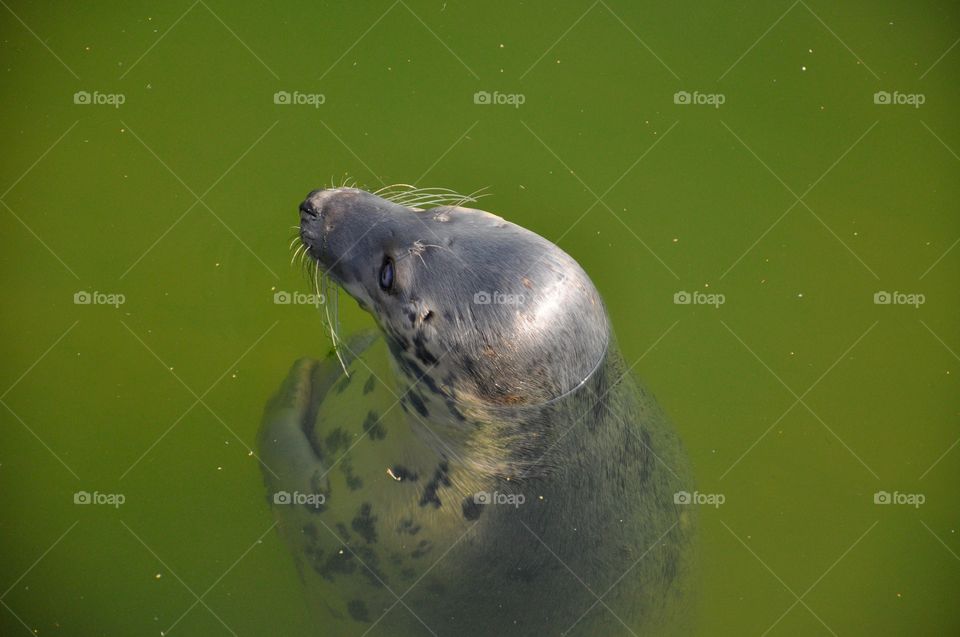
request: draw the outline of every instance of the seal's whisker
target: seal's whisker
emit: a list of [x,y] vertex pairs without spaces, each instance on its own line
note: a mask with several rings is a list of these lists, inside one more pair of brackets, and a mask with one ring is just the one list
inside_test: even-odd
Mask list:
[[447,188],[437,187],[417,187],[410,184],[391,184],[378,189],[374,194],[395,203],[408,207],[433,207],[445,205],[460,205],[464,203],[475,201],[474,195],[464,195]]
[[421,206],[426,205],[431,205],[436,206],[449,204],[448,200],[441,198],[417,198],[413,199],[394,202],[409,207]]
[[444,190],[440,191],[433,191],[420,190],[416,191],[404,191],[396,194],[396,198],[434,197],[462,197],[462,195],[453,191],[448,191]]
[[300,264],[299,264],[301,269],[306,275],[308,279],[312,284],[314,279],[313,272],[309,265],[308,254],[306,250],[302,254]]
[[[342,343],[340,338],[339,305],[338,299],[339,287],[335,282],[331,280],[328,274],[324,273],[320,278],[320,287],[317,293],[323,298],[325,323],[328,327],[334,351],[346,376],[349,377],[349,372],[342,355]],[[333,293],[331,297],[331,286],[333,286]],[[317,266],[319,272],[319,262]]]
[[339,336],[342,332],[339,313],[339,298],[340,286],[335,284],[334,289],[334,311],[333,311],[336,324],[336,332],[338,335],[338,342],[339,340]]
[[421,196],[399,199],[393,202],[409,207],[419,205],[450,205],[459,201],[467,201],[462,197],[454,199],[448,196],[432,195]]
[[493,193],[486,192],[484,191],[488,190],[489,186],[483,186],[475,191],[469,195],[472,198],[477,198],[482,197],[489,196]]
[[454,205],[460,206],[464,203],[475,203],[481,198],[490,196],[493,194],[489,192],[484,192],[489,187],[485,186],[465,196],[464,200]]
[[435,197],[447,197],[452,196],[463,197],[460,194],[452,191],[429,191],[421,190],[414,192],[407,192],[401,193],[400,198]]
[[302,244],[297,247],[292,256],[290,262],[291,267],[297,259],[305,249],[306,245]]
[[403,188],[410,189],[415,189],[416,187],[412,185],[408,184],[399,183],[397,184],[392,184],[386,185],[375,191],[372,194],[379,196],[383,193],[391,190]]

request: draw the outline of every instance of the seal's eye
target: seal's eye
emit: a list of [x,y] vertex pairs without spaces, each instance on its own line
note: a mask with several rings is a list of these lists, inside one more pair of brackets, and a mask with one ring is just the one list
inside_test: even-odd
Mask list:
[[394,281],[394,263],[392,259],[388,257],[386,257],[381,268],[379,278],[379,285],[384,291],[388,291],[392,289]]

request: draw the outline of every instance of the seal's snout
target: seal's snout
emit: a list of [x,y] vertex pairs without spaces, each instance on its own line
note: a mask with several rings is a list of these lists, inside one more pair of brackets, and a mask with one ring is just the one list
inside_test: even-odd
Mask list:
[[349,187],[312,190],[299,205],[300,229],[300,237],[308,252],[321,266],[329,265],[344,258],[349,247],[362,235],[363,226],[353,222],[363,216],[353,213],[364,208],[363,202],[358,199],[363,192]]
[[323,191],[319,190],[314,190],[308,194],[305,200],[300,204],[299,209],[302,220],[312,219],[320,216],[322,201],[321,195]]

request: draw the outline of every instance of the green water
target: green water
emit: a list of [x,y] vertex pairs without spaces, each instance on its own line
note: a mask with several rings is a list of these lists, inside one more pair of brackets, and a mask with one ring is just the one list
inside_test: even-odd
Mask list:
[[[289,556],[275,534],[252,447],[264,403],[298,356],[322,356],[329,347],[312,306],[274,304],[275,291],[310,291],[286,250],[298,203],[307,192],[348,174],[370,188],[395,181],[490,192],[482,206],[557,242],[583,265],[604,295],[624,353],[672,417],[689,451],[701,494],[722,494],[722,506],[700,506],[699,598],[690,608],[703,635],[954,634],[960,627],[958,384],[960,97],[960,13],[954,3],[711,3],[642,6],[631,3],[300,3],[282,6],[211,2],[61,6],[14,2],[0,6],[2,314],[0,445],[0,634],[83,635],[308,635],[313,633]],[[73,504],[80,490],[124,496],[122,506]],[[679,291],[724,295],[722,306],[673,303]],[[348,332],[372,323],[353,303],[343,303],[342,320]],[[873,503],[877,491],[922,495],[922,505]],[[878,291],[923,295],[921,305],[873,303]],[[273,103],[277,91],[324,96],[322,105]],[[124,296],[121,305],[73,303],[79,291]],[[477,91],[498,92],[512,104],[474,104]],[[922,104],[874,104],[877,90],[914,103]],[[674,104],[677,91],[720,104]],[[78,90],[98,100],[123,104],[74,104]]]

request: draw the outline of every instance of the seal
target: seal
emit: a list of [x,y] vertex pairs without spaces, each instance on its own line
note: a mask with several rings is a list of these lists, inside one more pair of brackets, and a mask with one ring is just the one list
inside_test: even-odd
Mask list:
[[300,206],[299,238],[307,258],[372,316],[379,329],[342,341],[337,357],[298,360],[265,412],[258,439],[268,497],[295,562],[321,635],[611,635],[675,629],[690,614],[688,588],[694,520],[678,494],[692,489],[689,469],[678,437],[654,399],[624,364],[601,296],[580,264],[553,243],[494,214],[460,205],[434,205],[445,198],[420,191],[399,196],[344,187],[313,191]]

